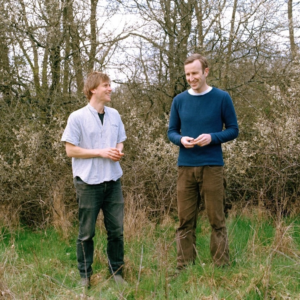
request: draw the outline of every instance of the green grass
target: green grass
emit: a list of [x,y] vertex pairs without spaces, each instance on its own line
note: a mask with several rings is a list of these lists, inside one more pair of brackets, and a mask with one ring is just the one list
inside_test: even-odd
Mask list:
[[170,277],[176,268],[176,246],[174,237],[177,223],[171,220],[158,225],[144,222],[134,234],[125,234],[125,266],[124,276],[130,285],[119,288],[109,277],[106,254],[106,235],[101,225],[95,238],[95,249],[94,274],[92,278],[92,286],[87,292],[77,285],[79,278],[76,259],[76,226],[72,229],[67,238],[52,228],[39,231],[21,228],[12,231],[8,228],[2,227],[0,231],[0,299],[143,299],[273,299],[300,299],[300,229],[300,219],[286,219],[276,225],[273,220],[259,218],[255,216],[245,216],[229,217],[227,223],[231,257],[231,267],[215,268],[212,263],[209,251],[210,227],[205,215],[199,217],[197,231],[197,258],[195,266],[190,266],[177,277]]

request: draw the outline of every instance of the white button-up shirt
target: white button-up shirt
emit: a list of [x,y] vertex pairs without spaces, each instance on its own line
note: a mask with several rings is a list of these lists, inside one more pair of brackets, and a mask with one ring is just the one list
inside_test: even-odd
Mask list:
[[[102,149],[110,147],[116,147],[117,144],[126,140],[125,129],[118,111],[109,107],[105,107],[105,112],[103,125],[101,122],[97,111],[89,103],[88,105],[74,112],[69,116],[68,121],[61,140],[86,149]],[[119,163],[107,158],[98,157],[92,158],[76,158],[72,157],[72,163],[73,177],[79,176],[86,184],[98,184],[107,181],[115,180],[115,181],[121,177],[123,173]]]

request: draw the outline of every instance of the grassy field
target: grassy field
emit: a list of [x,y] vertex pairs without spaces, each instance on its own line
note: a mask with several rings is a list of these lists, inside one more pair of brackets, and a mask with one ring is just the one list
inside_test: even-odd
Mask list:
[[129,214],[125,222],[125,257],[126,267],[123,275],[129,284],[124,287],[117,286],[110,277],[107,268],[105,231],[100,219],[95,242],[94,274],[92,278],[92,287],[87,291],[78,286],[79,277],[77,269],[75,244],[77,231],[76,225],[63,233],[53,228],[35,231],[20,227],[13,230],[6,226],[2,226],[0,232],[0,299],[195,299],[300,299],[300,218],[286,219],[276,222],[253,211],[241,215],[231,214],[227,220],[230,244],[231,266],[219,269],[212,265],[209,251],[210,227],[205,214],[199,216],[197,232],[197,249],[198,257],[195,265],[189,267],[177,277],[171,277],[176,267],[176,248],[174,236],[177,222],[167,216],[159,225],[147,221],[143,212],[136,211]]

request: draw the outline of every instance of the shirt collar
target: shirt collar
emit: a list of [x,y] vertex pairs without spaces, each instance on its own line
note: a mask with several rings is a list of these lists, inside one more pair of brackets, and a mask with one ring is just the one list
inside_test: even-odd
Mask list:
[[[98,112],[92,105],[91,106],[89,102],[87,105],[87,106],[90,111],[96,114],[98,114]],[[104,113],[107,113],[106,107],[104,105]]]
[[198,93],[194,92],[194,90],[192,88],[188,90],[188,92],[190,95],[197,96],[204,95],[208,93],[212,90],[212,88],[210,85],[209,88],[203,92],[202,93]]

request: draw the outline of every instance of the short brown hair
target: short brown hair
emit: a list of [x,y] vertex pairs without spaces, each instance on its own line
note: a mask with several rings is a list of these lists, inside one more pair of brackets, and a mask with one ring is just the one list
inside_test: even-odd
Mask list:
[[93,94],[91,91],[91,90],[95,89],[103,82],[110,82],[110,79],[108,75],[104,73],[95,71],[94,71],[90,73],[89,73],[85,82],[84,85],[83,91],[87,98],[90,100]]
[[185,60],[184,65],[184,66],[188,64],[192,63],[196,60],[199,60],[202,66],[203,73],[205,69],[208,68],[208,63],[207,59],[203,56],[197,53],[196,53],[191,55]]

